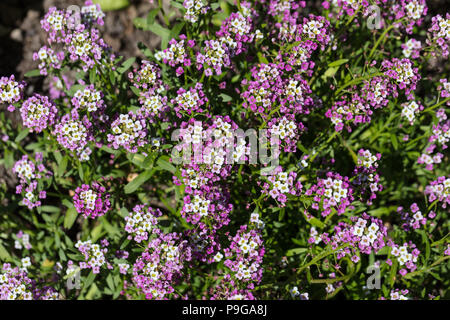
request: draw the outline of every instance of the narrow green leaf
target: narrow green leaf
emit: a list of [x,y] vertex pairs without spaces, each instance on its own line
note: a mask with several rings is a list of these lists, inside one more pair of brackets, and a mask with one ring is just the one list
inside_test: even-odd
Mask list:
[[154,169],[150,170],[147,170],[143,172],[133,180],[126,185],[123,191],[127,194],[133,193],[135,191],[144,183],[149,179],[150,179],[154,172]]

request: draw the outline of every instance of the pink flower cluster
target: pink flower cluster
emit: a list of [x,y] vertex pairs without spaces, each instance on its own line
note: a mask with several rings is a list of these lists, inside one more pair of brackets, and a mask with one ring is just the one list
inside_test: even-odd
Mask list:
[[94,219],[105,214],[111,209],[110,196],[106,191],[106,188],[96,181],[94,181],[90,185],[84,184],[76,189],[73,198],[74,205],[78,213],[82,214],[86,219],[90,217],[90,218]]
[[132,275],[132,283],[138,291],[144,294],[146,299],[153,299],[158,300],[167,299],[170,297],[176,298],[178,294],[174,294],[174,285],[180,281],[184,280],[189,280],[184,272],[185,264],[191,260],[191,250],[188,245],[187,241],[181,239],[179,234],[175,233],[163,233],[159,228],[153,229],[154,238],[148,242],[148,245],[143,253],[136,261],[133,266]]
[[29,128],[31,132],[41,132],[48,127],[52,126],[54,124],[56,115],[58,111],[55,105],[50,101],[48,97],[39,95],[40,94],[34,94],[33,96],[24,101],[20,109],[23,125]]
[[27,270],[16,267],[13,268],[10,263],[4,263],[0,272],[0,300],[55,300],[59,299],[59,295],[57,291],[51,287],[45,286],[41,288],[37,288],[37,282],[29,278]]
[[12,169],[19,179],[20,184],[16,186],[16,194],[23,194],[23,198],[22,203],[30,209],[41,206],[41,202],[40,199],[46,199],[46,191],[42,190],[44,184],[40,184],[39,181],[44,178],[51,176],[51,172],[47,170],[43,164],[43,157],[42,153],[36,153],[34,161],[30,160],[27,155],[22,156],[22,159],[16,162]]
[[133,239],[139,243],[143,241],[148,240],[153,228],[157,226],[157,217],[162,215],[161,211],[145,205],[136,205],[131,213],[125,218],[126,224],[124,230],[129,233],[128,238],[129,240]]
[[312,209],[320,211],[321,215],[324,217],[328,216],[335,209],[339,215],[345,212],[346,208],[351,206],[351,204],[354,200],[353,192],[353,187],[350,185],[348,177],[342,177],[339,173],[327,172],[326,175],[327,179],[317,178],[318,182],[310,187],[304,194],[308,196],[313,196],[313,204],[311,205]]

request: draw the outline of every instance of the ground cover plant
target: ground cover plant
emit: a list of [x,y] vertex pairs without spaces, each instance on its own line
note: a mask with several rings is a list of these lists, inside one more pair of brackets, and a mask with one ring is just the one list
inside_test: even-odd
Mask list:
[[[126,59],[116,54],[102,37],[104,13],[100,5],[88,0],[82,8],[51,8],[40,21],[48,39],[33,56],[39,66],[20,79],[13,75],[2,75],[0,82],[0,168],[16,177],[17,187],[11,189],[0,176],[0,299],[394,299],[448,299],[450,175],[448,161],[450,85],[448,81],[450,29],[450,13],[430,11],[425,0],[338,0],[318,2],[281,0],[229,1],[186,0],[155,3],[148,15],[134,19],[134,26],[161,40],[157,49],[138,43],[143,56]],[[29,90],[29,82],[36,78],[49,80],[49,90]]]

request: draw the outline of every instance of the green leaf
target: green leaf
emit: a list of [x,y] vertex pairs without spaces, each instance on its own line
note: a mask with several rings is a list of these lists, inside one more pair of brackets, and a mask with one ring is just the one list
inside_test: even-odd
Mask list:
[[341,65],[349,61],[348,59],[341,59],[337,60],[328,64],[328,67],[336,67]]
[[291,256],[300,254],[304,252],[307,252],[308,250],[308,248],[293,248],[295,249],[291,249],[286,252],[286,256]]
[[60,212],[60,208],[59,208],[55,206],[45,205],[40,207],[43,212],[56,213]]
[[230,96],[223,93],[218,96],[221,97],[223,102],[227,102],[232,101],[232,97],[230,97]]
[[28,128],[24,128],[17,136],[14,141],[17,143],[18,143],[24,139],[28,134],[29,133],[29,129]]
[[137,96],[140,96],[141,91],[137,88],[133,86],[130,87],[130,88],[133,93]]
[[40,75],[40,71],[39,69],[35,69],[30,71],[29,71],[23,75],[25,76],[23,77],[31,77],[40,76],[41,74]]
[[89,75],[89,80],[91,84],[95,84],[95,83],[97,76],[96,68],[94,68],[90,70]]
[[122,74],[130,68],[137,58],[133,57],[128,59],[116,70],[121,74]]
[[155,170],[153,169],[151,170],[147,170],[142,173],[133,180],[131,181],[125,186],[124,191],[127,194],[133,193],[136,190],[144,183],[149,179],[150,179],[153,174]]
[[71,228],[76,220],[78,213],[74,207],[70,207],[66,212],[66,214],[64,220],[64,228],[69,229]]
[[103,12],[118,10],[128,7],[130,3],[129,2],[128,0],[94,0],[93,2],[96,4],[100,4],[102,11],[105,11]]
[[395,134],[391,134],[390,136],[392,144],[395,150],[398,150],[398,142],[397,138]]
[[4,246],[0,243],[0,260],[3,261],[10,261],[11,259],[11,257],[9,253]]
[[160,8],[154,8],[156,9],[152,9],[147,16],[147,24],[150,25],[154,23],[155,21],[155,19],[160,10]]
[[175,38],[179,35],[180,32],[183,28],[185,24],[185,22],[181,22],[179,23],[178,23],[171,29],[169,37],[170,39]]
[[83,289],[88,288],[93,282],[95,280],[96,274],[95,274],[91,271],[88,276],[84,282],[84,284]]
[[154,23],[154,24],[147,26],[147,30],[148,30],[154,33],[160,37],[161,39],[161,48],[166,50],[169,39],[170,34],[170,30],[167,29],[163,27],[157,23]]
[[321,229],[325,227],[325,224],[321,221],[318,219],[314,217],[310,218],[312,219],[307,219],[307,222],[314,226],[319,228]]
[[157,160],[157,164],[161,169],[166,170],[172,173],[174,173],[176,170],[176,168],[170,163],[165,159],[164,158],[166,157],[161,157]]
[[67,168],[68,161],[68,157],[66,156],[64,156],[60,162],[59,162],[56,174],[58,175],[56,176],[62,177],[64,174]]

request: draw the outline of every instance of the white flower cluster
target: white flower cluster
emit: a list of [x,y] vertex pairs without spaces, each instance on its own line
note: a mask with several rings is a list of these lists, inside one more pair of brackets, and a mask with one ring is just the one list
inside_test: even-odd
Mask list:
[[31,161],[27,160],[21,160],[16,163],[16,164],[13,169],[13,170],[17,175],[18,177],[22,179],[26,179],[30,180],[35,178],[36,177],[34,173],[34,166],[33,166]]
[[119,120],[117,124],[113,126],[112,131],[115,135],[115,142],[119,145],[123,145],[133,141],[140,137],[141,132],[143,128],[140,121],[132,119],[129,114],[122,114],[119,116]]
[[[278,78],[279,73],[277,69],[268,65],[263,65],[258,72],[258,82],[261,83],[268,81],[275,80],[277,76]],[[251,92],[254,97],[255,97],[255,101],[258,103],[263,103],[261,104],[265,107],[269,107],[272,105],[272,101],[270,99],[267,95],[268,91],[262,86],[261,87],[260,85],[258,90],[252,89]]]
[[442,126],[440,126],[433,129],[433,135],[437,137],[437,141],[442,145],[443,145],[447,144],[450,140],[450,130],[448,127]]
[[23,248],[24,246],[26,249],[30,249],[31,248],[31,244],[29,241],[30,237],[28,234],[24,233],[20,239],[21,239],[21,241],[17,240],[15,240],[15,244],[14,245],[15,249],[19,249],[19,250]]
[[425,5],[421,5],[417,0],[413,0],[406,5],[407,13],[408,17],[412,18],[412,19],[416,20],[420,19],[424,11]]
[[307,293],[300,293],[298,288],[299,287],[295,286],[293,288],[289,290],[290,293],[292,298],[295,298],[299,296],[301,300],[309,300],[309,294]]
[[238,12],[234,19],[231,21],[229,31],[234,34],[244,35],[248,35],[250,34],[251,26],[248,22],[246,18],[239,12]]
[[409,58],[411,55],[413,50],[420,50],[422,46],[421,47],[421,42],[414,39],[409,39],[405,44],[406,47],[402,49],[403,55],[407,58]]
[[75,120],[70,120],[63,124],[62,131],[67,140],[70,145],[77,144],[81,141],[85,141],[87,137],[87,130],[83,124],[79,121]]
[[1,85],[0,88],[0,98],[2,103],[11,103],[15,101],[20,95],[20,92],[19,83],[15,81],[7,81],[9,82],[5,85]]
[[76,34],[71,40],[71,45],[75,48],[74,53],[80,57],[85,56],[90,56],[92,47],[89,35],[86,31]]
[[268,179],[272,184],[272,188],[269,192],[269,196],[270,194],[275,200],[279,194],[285,194],[289,192],[291,187],[293,184],[293,178],[287,176],[289,175],[285,172],[280,172],[275,175],[270,176]]
[[97,20],[97,19],[105,17],[105,15],[102,11],[96,4],[91,4],[93,5],[83,6],[81,9],[81,13],[85,16],[86,16],[90,19]]
[[402,63],[398,66],[394,67],[393,71],[394,70],[397,74],[397,82],[402,83],[408,84],[410,83],[410,79],[414,76],[414,73],[412,67],[412,63],[409,61],[405,63]]
[[209,179],[206,176],[200,175],[200,172],[191,169],[187,169],[186,172],[188,176],[184,180],[184,184],[189,186],[193,189],[196,189],[203,185],[206,185]]
[[414,123],[415,117],[418,112],[419,114],[419,105],[414,101],[409,102],[411,103],[407,103],[403,104],[403,107],[401,115],[407,118],[411,125]]
[[137,242],[141,242],[143,239],[147,239],[150,232],[157,224],[157,220],[155,216],[151,214],[148,210],[135,209],[129,216],[125,217],[126,224],[125,229],[127,232],[135,234],[134,238]]
[[93,112],[97,111],[98,107],[101,103],[101,96],[100,92],[95,90],[95,89],[86,88],[77,91],[74,96],[78,101],[78,102],[82,108],[87,108],[87,111],[92,112]]
[[318,232],[314,226],[312,226],[310,230],[310,237],[314,239],[314,243],[317,244],[318,244],[322,241],[321,237],[320,237]]
[[442,198],[444,199],[450,196],[450,178],[448,178],[444,180],[443,184],[438,183],[434,185],[428,185],[427,188],[430,192],[431,193],[433,193],[436,197],[440,199]]
[[439,27],[439,31],[437,35],[437,37],[448,39],[450,39],[450,19],[446,19],[441,17],[442,16],[437,16]]
[[12,278],[12,279],[7,276],[7,274],[1,274],[0,272],[0,288],[1,288],[7,292],[10,291],[7,295],[7,300],[32,300],[32,292],[28,290],[27,291],[26,285],[22,283],[18,284],[16,279]]
[[90,189],[89,190],[83,191],[80,194],[80,198],[83,202],[84,203],[84,207],[88,209],[93,210],[95,209],[96,200],[97,198],[97,194]]
[[417,260],[417,257],[408,252],[407,246],[396,247],[396,246],[392,248],[391,253],[393,256],[397,257],[397,261],[398,261],[400,265],[403,265],[409,261],[414,262],[414,264]]
[[209,211],[210,200],[204,199],[197,195],[195,195],[192,199],[190,203],[186,203],[184,207],[184,210],[188,213],[195,212],[193,213],[198,213],[202,217],[207,216]]
[[[75,248],[79,249],[79,250],[84,253],[87,260],[86,262],[89,266],[93,268],[96,267],[100,267],[106,263],[106,260],[103,252],[98,244],[92,244],[91,240],[88,240],[84,242],[80,240],[75,244]],[[80,249],[82,246],[84,250]]]
[[161,95],[157,94],[153,94],[151,95],[147,95],[143,101],[142,108],[146,111],[158,115],[164,106],[162,99],[163,99]]
[[184,19],[192,23],[196,23],[198,20],[199,15],[202,13],[206,13],[207,8],[206,5],[203,0],[188,0],[184,1],[183,5],[186,9],[186,12],[184,16]]
[[385,85],[380,81],[381,82],[377,82],[374,89],[374,100],[375,100],[377,104],[379,104],[388,96],[388,92],[386,89]]
[[259,214],[255,212],[251,214],[250,218],[250,222],[254,224],[255,224],[258,229],[264,229],[265,225],[264,221],[261,220]]
[[299,81],[295,80],[290,80],[285,92],[287,96],[288,97],[292,97],[294,102],[303,102],[304,100],[303,93],[302,89],[300,85],[298,85]]
[[224,37],[220,41],[216,40],[210,40],[208,44],[209,44],[206,48],[205,53],[206,61],[212,66],[223,66],[224,64],[224,58],[226,54],[226,52],[224,48],[224,43],[227,43]]
[[89,147],[85,147],[87,148],[77,150],[77,155],[79,160],[82,161],[89,161],[90,159],[90,155],[92,152],[92,151]]
[[339,203],[342,198],[346,198],[347,197],[348,189],[342,187],[342,181],[338,179],[326,178],[328,179],[324,180],[325,187],[324,196],[328,198],[334,200],[336,204]]
[[[246,279],[250,279],[253,274],[258,271],[259,263],[255,262],[249,264],[250,260],[245,259],[239,262],[238,266],[238,270],[236,276],[239,280]],[[259,245],[254,241],[247,238],[249,237],[242,237],[238,243],[240,249],[243,254],[248,254],[248,256],[257,256],[258,254],[257,250]]]
[[390,294],[391,300],[407,300],[409,299],[405,296],[401,294],[397,291],[392,291]]
[[305,24],[303,27],[302,33],[307,35],[310,39],[315,39],[317,35],[318,35],[321,33],[321,29],[322,29],[324,25],[323,24],[321,21],[312,20]]
[[220,262],[223,258],[223,254],[219,252],[217,252],[213,259],[214,259],[215,262]]
[[33,100],[29,99],[27,105],[26,114],[27,112],[27,117],[23,120],[24,124],[30,127],[34,127],[36,123],[38,123],[42,116],[48,116],[49,114],[49,107],[43,105],[40,99]]
[[359,218],[354,227],[353,231],[353,235],[360,237],[360,243],[365,246],[367,247],[373,244],[375,240],[377,240],[379,236],[382,236],[382,234],[379,230],[379,226],[375,223],[371,223],[370,226],[367,226],[367,220],[360,218]]
[[51,66],[52,65],[58,65],[60,62],[57,55],[52,48],[42,47],[38,52],[38,56],[41,61],[42,61],[39,65],[40,69],[45,67],[47,65]]
[[166,59],[168,62],[172,61],[176,64],[182,64],[184,63],[184,59],[186,52],[185,47],[184,40],[181,40],[176,43],[172,43],[166,50],[160,51],[155,53],[155,58],[159,61]]
[[358,154],[358,166],[363,166],[367,168],[369,168],[374,167],[374,168],[378,167],[377,158],[376,156],[372,154],[369,150],[363,150],[365,151],[361,154]]
[[273,125],[270,129],[270,134],[273,136],[278,136],[283,140],[287,138],[291,139],[295,138],[296,134],[296,129],[297,127],[294,121],[290,120],[285,117],[283,117],[277,124]]
[[57,10],[47,17],[47,22],[51,25],[52,29],[57,30],[62,30],[64,25],[66,24],[65,18],[64,17],[61,12],[60,12]]
[[191,109],[195,109],[197,103],[200,98],[197,91],[193,92],[189,90],[184,93],[180,95],[178,95],[175,99],[176,103],[182,107],[183,109],[187,111]]

